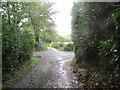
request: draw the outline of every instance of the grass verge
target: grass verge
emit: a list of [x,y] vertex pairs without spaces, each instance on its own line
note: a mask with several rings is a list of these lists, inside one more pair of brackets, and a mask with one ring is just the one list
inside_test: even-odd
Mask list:
[[5,82],[2,87],[3,88],[8,88],[12,87],[15,83],[27,73],[34,67],[38,64],[40,60],[38,58],[32,57],[32,59],[24,62],[25,63],[21,63],[19,66],[13,73],[7,75],[9,76],[7,77],[11,78]]

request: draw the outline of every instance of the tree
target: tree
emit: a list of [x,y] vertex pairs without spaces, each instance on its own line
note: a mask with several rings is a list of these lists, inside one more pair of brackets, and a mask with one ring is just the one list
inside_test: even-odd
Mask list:
[[[120,9],[119,3],[96,3],[94,2],[90,3],[85,2],[87,3],[75,2],[72,11],[72,37],[74,42],[75,48],[75,54],[76,62],[81,68],[88,69],[86,70],[90,73],[92,73],[93,79],[94,78],[97,78],[101,76],[99,75],[104,75],[105,78],[109,80],[110,77],[116,80],[120,75],[118,74],[120,70],[120,68],[118,68],[120,65],[118,60],[120,56],[119,51],[119,45],[118,40],[120,40],[119,35],[120,34],[118,28],[119,28],[120,20],[119,21],[120,16],[119,7]],[[103,79],[99,79],[97,83],[101,83],[101,81],[99,81]],[[92,78],[91,76],[89,79]],[[97,75],[95,76],[93,76],[93,75]],[[109,78],[106,77],[110,76],[109,77]],[[109,83],[108,86],[110,85]],[[101,67],[102,65],[102,69]]]
[[[14,74],[13,73],[16,68],[18,68],[19,64],[21,64],[27,60],[30,60],[34,47],[35,42],[38,42],[39,44],[40,35],[42,34],[42,30],[47,34],[46,36],[49,34],[49,36],[55,33],[54,30],[54,23],[52,20],[51,16],[54,12],[51,9],[52,4],[45,2],[41,2],[41,1],[37,3],[35,2],[2,2],[2,8],[1,12],[2,18],[2,31],[3,29],[2,45],[3,53],[2,51],[3,73],[3,83],[11,77],[6,76],[8,75],[8,73]],[[46,41],[50,37],[46,37],[45,36]],[[44,37],[43,35],[42,37]]]

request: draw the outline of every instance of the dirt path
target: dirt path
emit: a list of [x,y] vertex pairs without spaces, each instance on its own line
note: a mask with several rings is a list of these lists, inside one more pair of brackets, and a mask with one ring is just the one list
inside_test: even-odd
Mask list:
[[35,51],[34,56],[42,56],[40,63],[34,68],[26,75],[20,80],[18,82],[14,87],[15,88],[77,88],[78,86],[78,84],[76,76],[74,75],[72,67],[70,65],[70,61],[73,59],[74,55],[72,52],[65,52],[59,51],[53,48],[49,48],[47,51],[41,52],[36,52]]

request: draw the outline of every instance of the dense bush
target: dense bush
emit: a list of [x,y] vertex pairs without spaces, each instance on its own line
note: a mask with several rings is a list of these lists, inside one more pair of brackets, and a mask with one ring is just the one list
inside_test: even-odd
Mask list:
[[69,43],[68,44],[64,46],[64,50],[67,51],[73,51],[73,44]]
[[[118,43],[120,40],[120,30],[119,32],[120,26],[120,3],[96,3],[87,3],[75,2],[72,11],[72,34],[73,40],[75,47],[75,59],[77,64],[82,68],[86,69],[88,73],[87,74],[87,83],[91,80],[93,80],[94,78],[95,82],[93,84],[89,83],[88,87],[90,84],[95,87],[99,87],[108,86],[112,85],[107,82],[108,81],[112,82],[112,80],[118,84],[117,82],[120,78],[120,43]],[[105,84],[105,85],[103,84],[104,82]]]
[[[3,33],[2,40],[3,41],[2,44],[3,48],[2,49],[2,61],[3,69],[2,67],[3,75],[3,81],[9,79],[9,77],[5,74],[13,72],[21,62],[24,62],[26,60],[30,60],[33,48],[34,43],[33,39],[33,35],[29,29],[30,28],[23,28],[21,31],[21,29],[18,25],[19,21],[16,21],[15,23],[14,19],[10,19],[10,16],[14,15],[12,16],[20,19],[19,20],[23,19],[16,13],[13,12],[15,12],[13,8],[12,9],[8,8],[10,5],[18,4],[16,3],[5,3],[4,2],[3,7],[6,11],[8,13],[4,14],[3,13],[2,20],[3,20],[2,23],[2,28],[3,32],[1,33]],[[17,8],[20,7],[16,5]]]
[[73,51],[73,44],[71,43],[67,43],[69,42],[65,43],[67,42],[59,42],[55,43],[51,43],[50,46],[51,47],[53,47],[59,50],[64,51]]
[[1,8],[0,13],[2,16],[2,31],[3,29],[2,42],[2,63],[3,69],[2,67],[3,77],[3,83],[4,85],[5,81],[9,79],[9,75],[14,73],[13,72],[18,68],[18,66],[22,64],[26,61],[31,59],[31,57],[33,50],[35,46],[35,42],[40,43],[40,39],[42,42],[43,47],[40,49],[44,50],[47,47],[46,40],[49,40],[50,42],[51,35],[53,36],[55,32],[53,29],[54,23],[51,19],[51,15],[55,13],[50,10],[52,4],[45,2],[41,2],[41,1],[37,3],[35,2],[9,2],[5,1],[7,2],[2,2],[2,10]]
[[60,43],[52,43],[51,42],[50,47],[54,47],[54,48],[58,49],[62,46],[61,45]]

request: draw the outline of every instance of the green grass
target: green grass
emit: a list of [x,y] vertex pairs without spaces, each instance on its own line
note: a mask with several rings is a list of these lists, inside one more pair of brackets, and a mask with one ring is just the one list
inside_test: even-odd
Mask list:
[[64,49],[64,47],[61,47],[59,48],[58,49],[58,50],[62,51],[66,51]]
[[73,42],[53,42],[55,43],[51,43],[49,46],[57,49],[61,51],[73,51]]
[[42,47],[32,50],[35,51],[46,51],[48,46],[50,45],[47,43],[41,43]]
[[16,69],[12,74],[8,74],[8,76],[11,78],[5,82],[5,85],[4,83],[2,87],[5,88],[9,88],[13,86],[16,82],[26,74],[34,67],[38,64],[40,60],[38,58],[32,57],[32,59],[24,62],[25,63],[23,63],[18,66],[20,67]]

